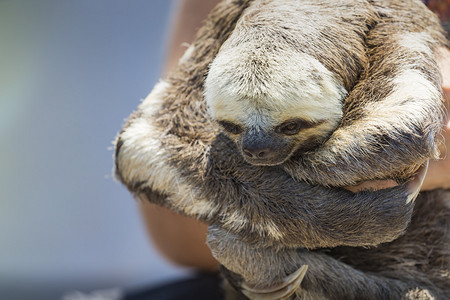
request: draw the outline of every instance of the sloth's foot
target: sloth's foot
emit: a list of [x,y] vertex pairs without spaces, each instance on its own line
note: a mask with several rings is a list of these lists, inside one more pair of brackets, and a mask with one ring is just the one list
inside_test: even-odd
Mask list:
[[[428,168],[429,162],[427,161],[417,170],[415,174],[406,185],[406,189],[408,194],[407,203],[411,202],[417,197],[419,193],[425,178]],[[398,185],[394,180],[386,179],[388,180],[375,180],[365,181],[357,185],[351,186],[345,186],[344,188],[350,191],[355,193],[363,191],[370,190],[374,191],[394,187]]]
[[298,270],[285,278],[283,280],[281,283],[274,286],[263,288],[250,287],[244,283],[242,285],[242,293],[250,299],[255,300],[279,300],[286,299],[294,293],[299,287],[306,273],[308,266],[303,264]]

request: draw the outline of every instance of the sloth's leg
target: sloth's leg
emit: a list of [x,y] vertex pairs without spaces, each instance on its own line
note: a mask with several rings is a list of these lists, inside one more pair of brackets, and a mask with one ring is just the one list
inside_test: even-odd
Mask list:
[[344,104],[344,116],[340,125],[327,141],[318,149],[286,164],[286,169],[297,178],[314,183],[336,186],[353,185],[361,181],[391,177],[405,179],[426,160],[438,156],[436,137],[441,129],[444,118],[440,75],[435,56],[436,48],[447,43],[441,31],[438,19],[418,1],[373,1],[381,20],[369,31],[366,39],[369,59],[369,66],[361,75],[360,79],[350,92]]
[[362,272],[323,253],[299,249],[281,249],[267,247],[263,248],[242,242],[238,237],[216,226],[210,226],[208,237],[208,243],[214,255],[223,266],[223,273],[228,281],[238,290],[251,299],[285,299],[295,291],[297,299],[402,299],[409,292],[416,289],[423,290],[427,289],[426,285],[409,278],[390,278],[379,275]]
[[260,247],[260,245],[251,245],[244,242],[236,235],[230,233],[219,226],[211,225],[208,231],[207,241],[213,255],[222,264],[222,273],[231,285],[236,289],[240,291],[250,299],[285,299],[296,291],[301,283],[308,269],[306,265],[297,264],[297,253],[295,249],[287,249],[271,247]]
[[[349,265],[343,263],[338,260],[323,253],[304,250],[298,250],[297,263],[301,263],[309,266],[305,277],[300,287],[297,291],[297,299],[363,299],[367,300],[390,299],[411,299],[407,296],[414,290],[419,291],[429,295],[434,293],[428,289],[427,284],[419,282],[407,274],[403,277],[394,277],[390,278],[380,274],[364,272],[358,270]],[[428,299],[435,299],[431,297]]]

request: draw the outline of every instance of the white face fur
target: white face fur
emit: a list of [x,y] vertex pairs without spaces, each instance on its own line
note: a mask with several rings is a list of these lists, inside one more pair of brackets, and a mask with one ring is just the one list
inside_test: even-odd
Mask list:
[[341,82],[317,60],[310,55],[261,41],[249,40],[239,44],[233,43],[232,37],[224,43],[220,51],[212,63],[205,84],[205,96],[211,117],[216,120],[236,143],[246,160],[250,163],[258,165],[276,165],[282,163],[298,150],[310,150],[325,140],[338,124],[342,116],[342,100],[347,93]]

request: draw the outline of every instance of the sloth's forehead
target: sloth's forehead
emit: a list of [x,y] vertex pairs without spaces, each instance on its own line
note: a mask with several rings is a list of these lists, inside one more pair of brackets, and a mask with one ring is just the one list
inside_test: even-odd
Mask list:
[[224,91],[228,89],[232,93],[237,94],[242,97],[257,98],[264,96],[270,96],[274,98],[280,98],[280,94],[302,88],[304,93],[320,93],[322,89],[332,89],[340,83],[336,80],[337,76],[331,72],[320,62],[315,58],[308,54],[295,51],[288,51],[288,49],[278,49],[278,51],[265,51],[250,42],[249,45],[241,45],[241,47],[233,47],[225,49],[218,54],[211,65],[207,78],[206,87],[211,83]]
[[296,118],[311,121],[316,121],[326,119],[335,120],[341,118],[342,110],[340,102],[330,101],[315,101],[308,99],[287,99],[283,102],[271,99],[260,99],[258,100],[245,98],[237,99],[231,99],[229,98],[222,101],[215,101],[214,105],[210,106],[210,112],[215,119],[220,120],[225,120],[234,121],[249,126],[257,126],[269,128],[277,125],[287,120]]
[[205,88],[207,100],[216,99],[222,97],[231,97],[237,99],[256,99],[267,98],[277,106],[283,105],[287,99],[300,97],[316,100],[324,98],[342,98],[343,86],[337,76],[325,68],[318,60],[307,54],[296,52],[257,55],[250,50],[244,51],[240,49],[232,48],[219,54],[214,60],[210,67],[205,83]]
[[212,64],[205,82],[205,95],[207,103],[213,118],[218,119],[235,120],[243,123],[274,124],[292,118],[300,118],[312,121],[329,117],[334,119],[341,115],[342,101],[347,93],[341,82],[316,59],[304,53],[296,53],[288,57],[279,54],[275,57],[254,57],[241,52],[235,54],[236,49],[230,49],[218,55]]

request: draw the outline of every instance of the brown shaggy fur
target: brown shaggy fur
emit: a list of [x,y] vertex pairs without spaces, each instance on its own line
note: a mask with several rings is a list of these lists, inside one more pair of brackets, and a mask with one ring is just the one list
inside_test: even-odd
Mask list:
[[[442,104],[439,96],[399,99],[396,103],[396,113],[382,122],[374,116],[373,111],[392,112],[391,101],[383,102],[396,92],[395,80],[404,69],[418,71],[430,85],[439,89],[440,80],[433,53],[434,49],[446,43],[435,17],[418,1],[346,1],[349,11],[355,6],[364,5],[365,13],[360,21],[355,15],[350,19],[342,18],[342,22],[354,22],[365,46],[365,51],[352,48],[352,40],[343,39],[339,45],[338,27],[323,32],[328,33],[334,52],[327,48],[314,49],[315,41],[309,41],[302,49],[311,53],[331,71],[340,76],[350,92],[344,103],[344,116],[338,128],[326,142],[318,148],[301,156],[296,156],[281,166],[265,167],[250,165],[241,157],[234,144],[209,117],[203,97],[203,81],[209,65],[247,7],[262,0],[228,0],[221,3],[211,13],[192,46],[173,73],[159,85],[131,116],[116,140],[116,175],[134,194],[146,194],[151,201],[210,224],[208,242],[214,255],[227,268],[223,271],[237,287],[242,283],[259,286],[275,283],[305,264],[309,266],[306,276],[296,294],[298,299],[421,299],[427,295],[444,300],[450,293],[450,222],[450,191],[434,191],[421,194],[415,203],[406,201],[408,195],[404,184],[394,188],[374,192],[368,191],[354,194],[338,187],[368,179],[393,178],[404,182],[426,160],[436,156],[435,138],[442,123]],[[398,39],[411,33],[426,34],[419,47],[406,47]],[[333,7],[343,3],[337,1],[315,1]],[[361,20],[365,20],[367,27],[360,28]]]

